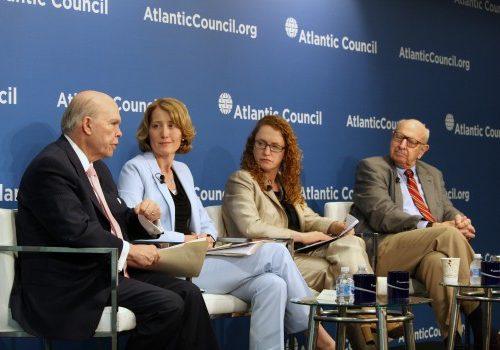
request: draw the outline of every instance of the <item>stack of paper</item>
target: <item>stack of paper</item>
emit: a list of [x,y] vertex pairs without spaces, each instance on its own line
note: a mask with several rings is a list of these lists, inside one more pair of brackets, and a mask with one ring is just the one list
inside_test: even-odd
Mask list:
[[208,244],[206,238],[202,238],[166,248],[159,249],[160,261],[154,265],[150,266],[144,269],[164,272],[169,275],[179,277],[196,277],[200,274],[208,247]]
[[258,241],[247,242],[241,243],[230,243],[226,244],[213,248],[212,248],[207,251],[207,255],[228,256],[246,256],[254,254],[259,247],[267,241],[263,240],[260,240]]

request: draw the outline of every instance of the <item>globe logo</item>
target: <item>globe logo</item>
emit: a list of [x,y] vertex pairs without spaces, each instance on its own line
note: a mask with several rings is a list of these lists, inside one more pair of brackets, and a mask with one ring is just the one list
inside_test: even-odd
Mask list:
[[231,112],[233,105],[232,96],[228,93],[225,92],[220,94],[218,101],[220,112],[225,115],[229,114]]
[[298,30],[298,26],[297,22],[294,18],[290,17],[286,19],[285,28],[288,37],[293,38],[295,38],[297,34]]
[[455,121],[454,123],[454,118],[452,114],[447,114],[445,118],[445,124],[446,128],[448,131],[452,131],[454,127]]

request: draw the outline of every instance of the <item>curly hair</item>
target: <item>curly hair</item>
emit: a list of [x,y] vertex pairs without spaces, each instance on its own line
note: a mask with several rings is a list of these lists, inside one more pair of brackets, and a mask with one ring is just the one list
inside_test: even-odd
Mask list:
[[151,148],[149,134],[149,130],[152,114],[155,109],[159,108],[169,113],[174,124],[181,130],[182,136],[181,144],[176,153],[182,154],[187,153],[192,149],[192,143],[196,133],[194,128],[188,111],[184,103],[174,98],[170,98],[166,97],[155,100],[152,104],[149,105],[139,126],[136,135],[140,150],[144,152],[152,151]]
[[263,191],[266,191],[268,181],[265,174],[256,161],[253,153],[256,135],[262,126],[267,125],[280,132],[285,142],[284,156],[280,166],[279,177],[282,186],[283,186],[286,197],[286,201],[292,204],[303,204],[305,201],[302,193],[301,178],[301,170],[302,152],[299,147],[295,133],[291,127],[281,116],[275,115],[267,115],[258,121],[255,127],[248,138],[246,144],[240,163],[241,169],[248,171],[260,186]]

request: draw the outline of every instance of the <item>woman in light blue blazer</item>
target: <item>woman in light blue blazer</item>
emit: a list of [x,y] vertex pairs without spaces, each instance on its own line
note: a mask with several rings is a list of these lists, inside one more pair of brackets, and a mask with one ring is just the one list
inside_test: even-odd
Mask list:
[[[183,103],[173,98],[163,98],[157,100],[148,107],[137,133],[137,137],[142,153],[127,162],[122,169],[118,184],[120,196],[124,199],[129,207],[133,207],[145,198],[151,199],[158,203],[162,211],[161,222],[168,240],[178,242],[184,242],[203,237],[212,245],[217,238],[217,231],[195,192],[192,174],[185,164],[174,160],[175,154],[189,152],[195,133],[188,111]],[[286,248],[282,244],[268,243],[260,247],[255,254],[243,257],[231,257],[207,256],[199,277],[192,281],[209,293],[224,294],[228,293],[252,304],[252,313],[250,327],[250,349],[284,349],[284,332],[295,333],[306,330],[308,321],[308,307],[292,304],[289,299],[310,296],[310,291]],[[335,342],[321,326],[317,343],[318,349],[335,349]]]

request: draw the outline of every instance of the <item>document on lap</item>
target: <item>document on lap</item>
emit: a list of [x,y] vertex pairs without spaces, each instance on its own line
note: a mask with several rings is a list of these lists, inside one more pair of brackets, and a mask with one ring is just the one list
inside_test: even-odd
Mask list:
[[342,232],[328,240],[322,241],[317,242],[297,249],[294,251],[297,253],[305,253],[318,248],[322,246],[330,243],[339,239],[345,235],[348,232],[354,228],[359,221],[358,219],[353,216],[349,214],[348,213],[345,219],[346,227]]
[[179,277],[196,277],[200,274],[204,261],[208,246],[206,238],[202,238],[165,248],[159,249],[160,260],[155,264],[144,269],[164,272],[170,276]]
[[235,257],[242,256],[246,256],[254,254],[261,245],[270,241],[266,240],[260,240],[256,241],[240,243],[230,243],[219,246],[207,250],[207,255],[226,256],[231,256]]

